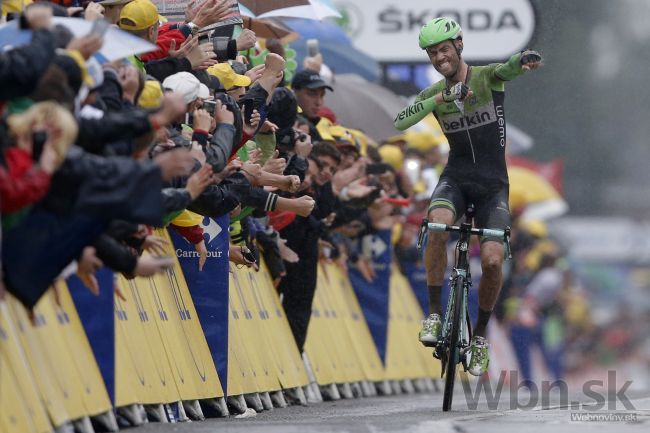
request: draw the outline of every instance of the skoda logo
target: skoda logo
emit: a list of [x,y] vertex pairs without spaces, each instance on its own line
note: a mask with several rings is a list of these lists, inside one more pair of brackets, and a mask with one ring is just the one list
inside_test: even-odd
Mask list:
[[342,16],[336,20],[337,25],[343,29],[351,38],[354,38],[360,34],[363,29],[363,14],[360,8],[352,2],[343,0],[335,2],[335,6]]

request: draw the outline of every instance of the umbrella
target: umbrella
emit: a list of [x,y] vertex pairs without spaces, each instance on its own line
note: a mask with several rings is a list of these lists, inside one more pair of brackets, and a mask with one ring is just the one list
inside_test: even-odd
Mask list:
[[[133,54],[139,54],[151,51],[156,50],[156,46],[143,39],[113,27],[109,27],[104,39],[104,43],[101,49],[96,55],[100,62],[111,61],[127,57]],[[5,48],[11,46],[18,46],[30,43],[32,34],[31,30],[22,30],[18,29],[16,21],[12,21],[0,27],[0,47]],[[53,23],[63,26],[70,30],[75,37],[80,37],[89,34],[92,26],[92,22],[77,18],[53,17]]]
[[239,2],[247,8],[254,14],[257,16],[273,10],[310,4],[310,0],[240,0]]
[[408,104],[404,99],[381,86],[367,81],[355,74],[335,75],[334,92],[327,94],[325,102],[336,114],[345,126],[361,130],[377,141],[381,141],[402,132],[395,129],[393,125],[395,115]]
[[297,34],[280,22],[269,19],[259,19],[246,16],[242,16],[243,23],[243,27],[251,30],[255,33],[257,37],[264,38],[273,38],[280,39],[285,44],[289,43],[299,37]]
[[[508,166],[517,166],[526,168],[542,176],[561,194],[563,193],[563,179],[564,161],[561,159],[557,159],[544,163],[540,163],[521,156],[507,155],[507,159],[506,159]],[[508,136],[510,131],[508,128]]]
[[306,39],[318,39],[324,63],[337,73],[344,74],[352,73],[357,74],[370,81],[378,81],[381,73],[381,68],[375,59],[353,47],[351,40],[343,30],[333,23],[302,19],[284,19],[283,22],[302,37],[290,45],[296,50],[298,64],[302,63],[303,58],[307,55],[306,44]]
[[524,219],[544,220],[562,215],[568,211],[568,204],[545,178],[531,170],[523,167],[513,166],[509,166],[508,171],[510,183],[510,207],[513,211],[518,210],[523,212],[519,216]]
[[298,33],[305,39],[318,39],[320,43],[331,43],[348,46],[352,45],[352,41],[345,31],[340,27],[333,23],[326,21],[316,21],[309,19],[291,18],[287,18],[282,20],[289,28]]
[[288,7],[279,9],[277,8],[263,14],[258,14],[259,16],[264,18],[269,17],[284,17],[301,18],[315,20],[322,20],[330,17],[341,18],[341,14],[335,9],[329,5],[319,0],[310,0],[308,5]]
[[[96,55],[102,64],[105,60],[109,62],[127,57],[131,55],[135,55],[157,50],[157,46],[141,38],[112,26],[110,26],[104,37],[104,44]],[[53,17],[53,23],[62,25],[69,29],[75,37],[81,37],[90,33],[93,22],[77,18],[71,18]]]
[[[337,74],[355,74],[360,76],[364,79],[373,82],[378,81],[381,74],[381,70],[379,65],[373,58],[352,46],[348,46],[329,42],[321,42],[319,45],[325,64],[333,71]],[[296,52],[296,61],[301,65],[303,59],[307,54],[306,43],[304,38],[299,38],[290,45]]]

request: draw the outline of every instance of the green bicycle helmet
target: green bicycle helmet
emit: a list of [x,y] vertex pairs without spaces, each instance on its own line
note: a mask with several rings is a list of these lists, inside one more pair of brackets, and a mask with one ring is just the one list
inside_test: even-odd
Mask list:
[[430,46],[435,45],[447,40],[462,39],[462,30],[459,24],[453,19],[445,17],[440,17],[430,21],[421,28],[419,35],[419,45],[421,49],[425,49]]

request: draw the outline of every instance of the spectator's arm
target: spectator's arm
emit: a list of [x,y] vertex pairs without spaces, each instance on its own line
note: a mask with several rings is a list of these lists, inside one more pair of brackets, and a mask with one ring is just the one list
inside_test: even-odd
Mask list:
[[161,83],[169,76],[179,72],[192,72],[192,65],[187,58],[183,58],[179,59],[175,58],[166,58],[164,59],[151,61],[145,64],[146,72],[161,82]]
[[97,257],[107,266],[117,272],[128,274],[132,274],[136,268],[138,257],[127,247],[121,244],[116,240],[105,233],[96,239],[93,245],[95,247]]
[[181,211],[185,209],[189,206],[192,201],[190,194],[185,188],[166,188],[162,190],[163,202],[163,207],[165,214],[169,214],[175,212]]
[[31,94],[35,90],[40,78],[48,67],[55,55],[54,39],[51,33],[46,30],[35,30],[33,34],[31,43],[27,45],[16,48],[0,55],[0,82],[3,84],[0,87],[0,100],[7,100]]
[[149,118],[149,114],[145,110],[139,109],[135,109],[127,112],[119,112],[107,113],[100,119],[96,119],[82,118],[78,119],[79,129],[77,144],[85,150],[91,153],[100,153],[106,144],[138,137],[152,130],[152,125]]
[[223,123],[218,125],[211,140],[205,148],[206,162],[212,166],[214,173],[219,173],[225,168],[233,151],[234,141],[236,131],[234,126],[230,124],[225,124]]

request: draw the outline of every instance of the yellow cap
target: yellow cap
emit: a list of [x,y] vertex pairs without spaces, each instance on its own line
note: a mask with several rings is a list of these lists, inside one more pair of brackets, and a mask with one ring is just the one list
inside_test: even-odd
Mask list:
[[332,122],[328,119],[322,116],[320,120],[316,127],[316,128],[323,141],[330,141],[333,143],[337,142],[334,137],[330,132],[330,128],[334,126]]
[[156,5],[149,0],[135,0],[125,5],[121,11],[118,23],[120,28],[124,30],[131,30],[135,31],[139,30],[143,30],[153,26],[159,21],[159,14]]
[[355,140],[360,151],[360,156],[365,156],[368,145],[368,136],[361,131],[356,129],[348,128],[349,131],[353,136]]
[[[404,135],[407,142],[407,147],[413,149],[420,151],[424,153],[440,145],[442,140],[439,136],[437,136],[431,132],[425,131],[420,132],[414,131],[407,131]],[[444,134],[441,138],[444,139]]]
[[24,8],[34,2],[31,0],[3,0],[1,3],[2,16],[6,16],[9,13],[14,13],[23,12]]
[[383,161],[393,167],[397,171],[401,170],[403,166],[404,158],[403,154],[401,150],[398,146],[390,144],[385,144],[378,148],[379,153],[381,156]]
[[160,82],[156,80],[148,80],[144,82],[144,87],[138,99],[137,103],[139,107],[147,109],[156,109],[160,107],[162,102],[163,94],[163,90]]
[[339,125],[332,125],[329,129],[329,133],[333,136],[337,145],[349,145],[357,147],[355,139],[352,133],[349,129]]
[[222,86],[227,90],[237,87],[246,87],[251,85],[251,79],[247,76],[237,74],[228,63],[219,63],[206,69],[208,73],[218,78]]
[[172,223],[177,226],[184,227],[190,227],[195,226],[201,224],[204,218],[203,216],[195,213],[185,209],[182,213],[172,220]]

